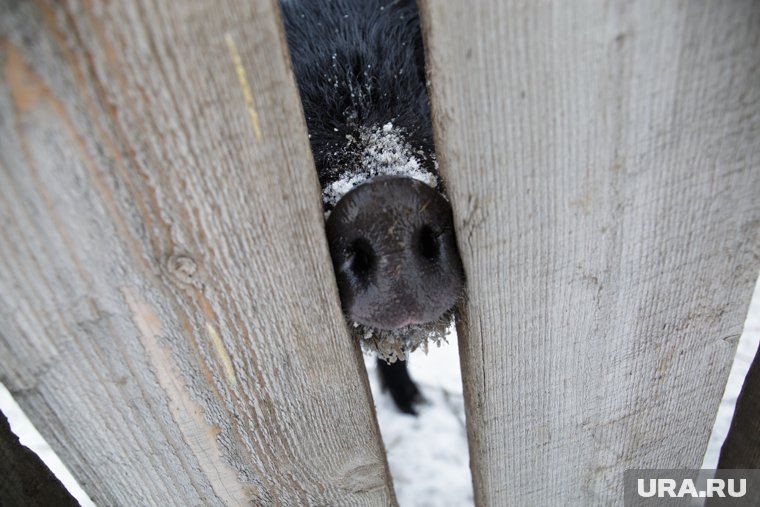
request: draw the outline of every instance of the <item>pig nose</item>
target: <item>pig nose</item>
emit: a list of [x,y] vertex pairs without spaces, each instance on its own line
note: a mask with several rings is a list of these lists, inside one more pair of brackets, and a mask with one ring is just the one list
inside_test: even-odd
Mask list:
[[325,225],[343,309],[350,320],[379,329],[393,329],[435,321],[455,304],[463,289],[464,276],[454,234],[451,206],[439,192],[419,181],[404,177],[380,176],[353,189],[338,202]]

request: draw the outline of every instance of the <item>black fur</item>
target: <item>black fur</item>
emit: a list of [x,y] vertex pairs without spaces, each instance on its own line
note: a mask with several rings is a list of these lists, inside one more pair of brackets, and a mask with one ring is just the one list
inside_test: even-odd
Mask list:
[[415,404],[422,401],[422,396],[418,388],[409,375],[407,366],[405,361],[397,361],[393,363],[387,363],[381,360],[377,360],[377,365],[383,389],[387,389],[390,393],[396,405],[402,412],[413,415],[417,414]]
[[[390,122],[403,133],[404,141],[411,146],[424,169],[437,175],[424,67],[424,54],[416,3],[409,0],[388,1],[376,0],[282,0],[281,7],[294,72],[299,87],[319,179],[323,189],[337,179],[342,170],[360,165],[360,151],[347,147],[347,138],[359,139],[362,129],[381,127]],[[400,410],[414,415],[414,403],[421,399],[420,392],[409,375],[405,361],[388,364],[378,358],[378,368],[383,386],[388,389]]]
[[390,122],[404,131],[405,141],[422,154],[421,161],[429,172],[436,172],[429,105],[425,82],[424,53],[417,9],[415,1],[347,0],[284,0],[281,5],[293,68],[300,92],[319,178],[323,188],[337,178],[333,168],[356,165],[355,153],[345,149],[346,136],[358,137],[360,128],[380,126]]

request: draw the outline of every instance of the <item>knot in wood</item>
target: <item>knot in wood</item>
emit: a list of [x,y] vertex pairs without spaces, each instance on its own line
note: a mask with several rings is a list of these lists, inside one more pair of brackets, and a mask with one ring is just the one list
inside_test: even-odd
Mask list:
[[185,285],[191,285],[196,287],[200,287],[199,272],[198,266],[195,260],[190,256],[183,254],[175,254],[170,256],[167,262],[166,267],[171,277],[176,281]]

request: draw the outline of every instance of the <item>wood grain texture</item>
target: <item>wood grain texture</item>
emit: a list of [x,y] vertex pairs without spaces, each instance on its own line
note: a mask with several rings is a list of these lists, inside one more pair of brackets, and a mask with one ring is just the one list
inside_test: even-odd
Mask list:
[[736,407],[728,434],[722,446],[718,465],[718,469],[760,469],[760,350],[758,350],[746,376],[741,392],[736,402]]
[[395,503],[360,353],[346,332],[325,239],[318,185],[275,1],[209,0],[115,2],[4,2],[0,7],[0,165],[0,378],[98,505],[382,505]]
[[421,1],[438,155],[454,209],[458,238],[468,280],[469,300],[464,304],[460,343],[476,500],[479,505],[622,505],[622,471],[633,467],[699,467],[760,264],[760,3],[749,0],[728,1],[550,2],[483,0],[462,3]]
[[7,506],[46,507],[52,506],[69,507],[79,507],[78,503],[35,453],[20,443],[18,438],[11,430],[10,424],[4,414],[0,411],[0,478],[0,504]]

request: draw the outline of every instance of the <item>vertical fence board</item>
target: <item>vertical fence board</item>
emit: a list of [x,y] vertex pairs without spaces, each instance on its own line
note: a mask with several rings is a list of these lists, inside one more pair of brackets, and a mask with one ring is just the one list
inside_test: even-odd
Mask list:
[[639,467],[699,467],[752,291],[760,254],[760,5],[752,1],[547,2],[486,0],[460,3],[421,1],[437,146],[442,170],[454,208],[458,239],[468,277],[469,299],[464,306],[460,341],[476,499],[479,505],[605,505],[622,503],[622,471]]
[[0,377],[98,505],[375,505],[395,503],[359,351],[346,334],[324,235],[318,185],[275,1],[12,2],[2,1],[0,24]]

